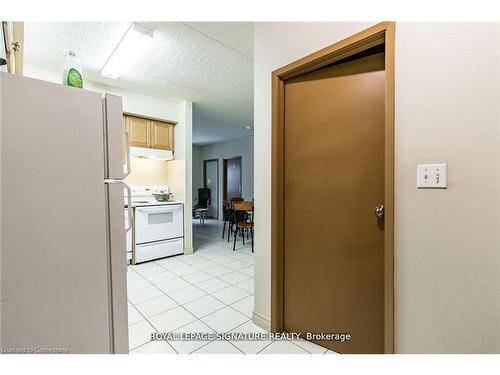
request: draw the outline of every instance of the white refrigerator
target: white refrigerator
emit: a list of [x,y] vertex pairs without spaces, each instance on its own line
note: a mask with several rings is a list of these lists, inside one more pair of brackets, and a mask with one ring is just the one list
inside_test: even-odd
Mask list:
[[122,122],[122,103],[120,97],[100,94],[47,82],[0,73],[0,294],[0,348],[5,352],[128,353],[126,270],[127,266],[123,201],[125,185],[123,181],[129,171],[129,157],[124,165],[123,154],[128,155]]

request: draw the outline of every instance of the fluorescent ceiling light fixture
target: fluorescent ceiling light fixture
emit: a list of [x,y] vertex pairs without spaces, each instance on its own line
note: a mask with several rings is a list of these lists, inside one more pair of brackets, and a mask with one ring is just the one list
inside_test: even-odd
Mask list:
[[108,78],[117,79],[126,69],[130,67],[137,58],[144,50],[147,45],[152,42],[153,35],[153,31],[137,23],[132,23],[127,31],[115,49],[102,68],[100,74]]

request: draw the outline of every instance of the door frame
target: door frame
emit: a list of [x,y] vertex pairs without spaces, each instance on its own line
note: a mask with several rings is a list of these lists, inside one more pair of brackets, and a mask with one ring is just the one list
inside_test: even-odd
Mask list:
[[3,45],[5,52],[5,59],[7,63],[7,72],[22,76],[23,76],[24,58],[24,22],[1,21],[2,32],[3,36]]
[[240,195],[242,195],[242,190],[243,168],[242,155],[238,156],[223,159],[223,200],[227,200],[227,164],[229,160],[236,159],[240,159],[240,182],[241,190]]
[[395,51],[395,22],[382,22],[276,70],[272,74],[272,188],[271,227],[271,329],[274,333],[284,331],[284,274],[284,168],[285,164],[284,155],[284,95],[285,81],[291,78],[320,69],[328,65],[381,44],[385,44],[385,65],[386,83],[385,106],[385,195],[384,200],[385,212],[384,255],[384,353],[394,353],[394,131],[395,65],[394,61]]
[[206,166],[208,162],[216,162],[217,168],[216,172],[217,172],[216,182],[217,184],[217,192],[216,190],[217,204],[216,209],[217,219],[219,219],[219,205],[220,207],[219,200],[219,159],[206,159],[208,160],[203,160],[203,187],[206,188],[207,186],[206,181],[207,173]]

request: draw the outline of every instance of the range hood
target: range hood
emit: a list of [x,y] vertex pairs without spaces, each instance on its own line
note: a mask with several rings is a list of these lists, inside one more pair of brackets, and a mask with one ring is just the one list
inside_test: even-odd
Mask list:
[[156,149],[145,148],[135,147],[130,147],[130,155],[132,156],[145,158],[165,160],[173,160],[174,156],[172,151]]

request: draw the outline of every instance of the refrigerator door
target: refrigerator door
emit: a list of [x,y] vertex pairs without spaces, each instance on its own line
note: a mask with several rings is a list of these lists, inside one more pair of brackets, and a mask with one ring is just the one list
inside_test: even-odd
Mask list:
[[112,315],[112,321],[113,353],[128,353],[128,317],[126,276],[127,270],[127,254],[126,235],[124,223],[125,218],[123,205],[124,201],[124,189],[128,190],[128,194],[130,197],[130,191],[127,185],[121,181],[106,181],[108,216],[108,251],[109,261],[112,270],[111,277],[111,287],[110,300]]
[[120,180],[125,178],[130,172],[130,155],[128,134],[125,130],[123,123],[123,119],[122,98],[114,95],[106,94],[103,99],[104,107],[103,116],[104,114],[105,132],[106,162],[106,179],[116,179]]
[[1,185],[1,344],[3,348],[52,349],[73,353],[111,353],[112,349],[108,250],[106,196],[105,186],[103,182],[104,170],[102,98],[100,94],[47,82],[0,73]]

